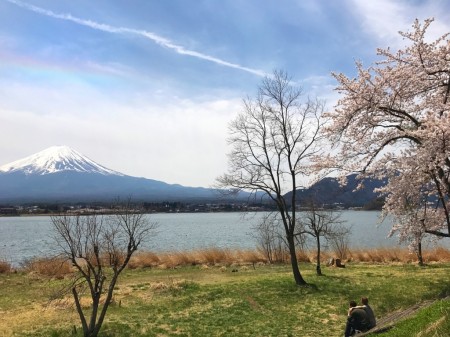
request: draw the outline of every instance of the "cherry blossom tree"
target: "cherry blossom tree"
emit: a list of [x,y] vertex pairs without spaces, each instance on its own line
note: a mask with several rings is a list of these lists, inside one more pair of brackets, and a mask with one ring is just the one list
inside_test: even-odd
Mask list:
[[281,71],[276,71],[273,75],[264,79],[255,99],[248,98],[244,100],[242,112],[231,122],[229,129],[229,142],[232,147],[229,157],[229,171],[217,179],[218,187],[255,192],[262,191],[276,204],[280,221],[283,227],[284,237],[288,247],[293,274],[296,284],[301,285],[307,284],[300,272],[297,259],[295,233],[297,214],[295,206],[297,201],[295,192],[301,183],[300,176],[311,174],[311,158],[321,150],[319,132],[323,123],[320,117],[323,109],[323,103],[319,101],[308,99],[303,102],[301,98],[301,90],[292,84],[287,74]]
[[[424,232],[440,237],[450,237],[450,51],[449,33],[430,42],[426,37],[427,29],[434,20],[428,19],[423,22],[415,21],[410,32],[400,32],[407,44],[405,48],[394,52],[389,49],[377,49],[382,60],[366,68],[360,62],[356,62],[357,76],[353,79],[341,73],[332,74],[338,82],[337,90],[341,95],[335,110],[326,115],[332,120],[326,129],[326,133],[338,148],[338,154],[328,157],[327,166],[360,173],[360,177],[370,176],[381,179],[387,178],[387,185],[378,191],[386,196],[384,212],[399,216],[410,212],[410,201],[421,199],[420,206],[427,205],[428,213],[422,212],[423,217],[409,226],[395,227],[402,235],[414,232],[415,228],[424,225]],[[400,220],[397,225],[405,224]]]
[[426,236],[426,228],[425,221],[430,221],[437,210],[432,208],[431,213],[428,211],[425,198],[418,200],[409,200],[406,198],[402,200],[404,202],[401,208],[396,208],[391,211],[394,216],[394,221],[393,226],[389,234],[390,237],[397,233],[399,243],[408,243],[409,249],[417,255],[420,266],[424,266],[422,250],[422,244],[423,240]]

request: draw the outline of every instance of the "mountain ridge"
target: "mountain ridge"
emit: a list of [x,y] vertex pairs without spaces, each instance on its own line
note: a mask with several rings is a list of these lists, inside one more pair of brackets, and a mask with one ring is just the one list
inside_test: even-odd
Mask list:
[[28,157],[0,166],[0,202],[39,202],[43,201],[52,202],[105,201],[110,201],[116,198],[126,198],[131,197],[136,200],[155,201],[165,200],[169,201],[178,200],[203,200],[218,199],[220,196],[218,190],[200,187],[187,187],[177,184],[170,184],[156,180],[129,176],[107,168],[99,164],[67,146],[53,146]]
[[[118,198],[131,198],[136,201],[150,202],[173,201],[197,202],[222,201],[235,201],[248,202],[250,194],[243,192],[233,197],[229,196],[225,199],[220,190],[201,187],[187,187],[177,184],[170,184],[160,181],[146,178],[129,176],[107,168],[99,164],[67,146],[54,146],[34,154],[5,165],[0,166],[0,203],[29,203],[50,202],[54,203],[73,202],[109,202]],[[378,207],[379,203],[373,189],[382,186],[385,182],[373,180],[365,180],[363,189],[354,191],[357,184],[356,175],[349,175],[347,185],[341,186],[336,178],[325,178],[306,189],[296,190],[297,200],[300,207],[313,198],[322,205],[334,207],[363,207],[371,203]],[[262,194],[258,194],[258,200],[268,202],[269,199]],[[290,191],[285,197],[289,200]]]
[[383,198],[373,190],[386,184],[386,181],[375,179],[371,179],[367,178],[362,180],[363,188],[357,189],[357,187],[360,182],[357,178],[357,174],[351,174],[347,176],[347,182],[345,185],[341,185],[338,179],[333,177],[327,177],[317,182],[307,189],[297,190],[296,195],[298,202],[301,204],[307,203],[313,200],[321,205],[332,207],[341,207],[346,208],[353,207],[373,209],[380,209],[383,203]]

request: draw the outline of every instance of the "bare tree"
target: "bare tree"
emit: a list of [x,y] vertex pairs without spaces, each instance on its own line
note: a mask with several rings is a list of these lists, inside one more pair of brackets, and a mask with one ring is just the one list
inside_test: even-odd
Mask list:
[[299,187],[299,176],[308,176],[311,172],[310,159],[320,151],[319,140],[319,131],[323,124],[320,116],[323,109],[323,102],[307,99],[305,103],[301,103],[301,89],[291,85],[290,79],[286,73],[281,71],[275,71],[272,77],[267,77],[262,81],[257,97],[253,99],[248,98],[243,101],[243,110],[230,125],[229,130],[230,134],[229,139],[232,149],[229,155],[229,172],[218,178],[218,187],[255,192],[262,191],[275,202],[284,231],[284,236],[288,246],[293,274],[296,284],[305,286],[306,282],[301,275],[297,260],[295,239],[296,215],[296,191]]
[[[69,260],[77,271],[77,275],[70,287],[81,322],[85,337],[96,337],[100,330],[108,308],[112,301],[114,288],[120,274],[127,265],[131,257],[141,244],[152,232],[157,224],[149,222],[148,218],[139,210],[133,208],[129,201],[124,205],[116,208],[116,213],[109,215],[79,215],[71,216],[64,214],[52,217],[52,221],[57,244],[61,250],[61,255]],[[91,301],[90,311],[83,311],[80,301],[81,297],[87,288]]]
[[332,209],[326,209],[320,208],[315,200],[310,200],[307,204],[307,208],[298,219],[299,225],[296,234],[300,236],[307,235],[311,236],[315,239],[317,252],[316,259],[316,272],[318,276],[322,275],[321,266],[321,237],[328,238],[332,238],[339,233],[335,230],[344,222],[340,218],[340,212]]
[[327,240],[336,255],[340,260],[344,260],[347,256],[349,249],[349,240],[351,229],[347,227],[341,226],[343,225],[339,225],[334,228],[334,232],[332,236],[327,236]]
[[263,217],[259,223],[252,227],[252,236],[256,239],[259,250],[262,252],[269,262],[269,263],[284,262],[288,256],[286,243],[279,224],[280,219],[277,218],[277,214],[269,213]]

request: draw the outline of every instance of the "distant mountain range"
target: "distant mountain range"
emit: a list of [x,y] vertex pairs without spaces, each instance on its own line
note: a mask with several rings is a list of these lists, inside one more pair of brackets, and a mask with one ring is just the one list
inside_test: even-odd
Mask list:
[[[67,146],[54,146],[30,156],[5,165],[0,166],[0,204],[23,203],[41,203],[110,202],[117,198],[123,199],[130,197],[135,201],[158,202],[168,201],[201,202],[224,200],[219,190],[199,187],[187,187],[176,184],[168,184],[164,182],[150,179],[134,177],[106,168]],[[346,186],[342,187],[335,178],[325,178],[307,189],[298,190],[297,194],[300,205],[313,197],[323,204],[338,204],[344,207],[361,207],[376,201],[377,195],[373,193],[373,189],[382,185],[381,181],[365,181],[365,188],[353,193],[356,183],[355,175],[351,175]],[[249,194],[241,193],[233,201],[247,201]]]
[[27,202],[90,202],[94,201],[109,202],[116,198],[126,198],[130,197],[134,200],[151,201],[183,201],[216,200],[220,197],[219,191],[214,189],[198,187],[187,187],[176,184],[169,184],[156,180],[134,177],[106,168],[67,146],[54,146],[23,159],[4,165],[0,167],[0,203]]

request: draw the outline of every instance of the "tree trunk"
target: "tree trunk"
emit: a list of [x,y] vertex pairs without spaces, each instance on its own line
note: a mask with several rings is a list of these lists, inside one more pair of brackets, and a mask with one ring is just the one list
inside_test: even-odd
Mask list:
[[417,252],[418,259],[419,265],[420,266],[424,266],[423,258],[422,253],[422,245],[420,240],[418,243]]
[[318,234],[317,234],[316,238],[317,246],[317,257],[316,272],[318,276],[320,276],[322,275],[321,268],[320,260],[321,256],[320,243],[320,238]]
[[76,287],[72,288],[72,292],[76,306],[77,311],[79,315],[82,324],[83,332],[84,336],[88,336],[89,331],[88,330],[87,322],[81,307],[78,294],[75,288]]
[[307,283],[303,278],[301,275],[298,264],[297,256],[296,255],[295,242],[293,237],[290,237],[288,241],[290,256],[290,257],[292,268],[294,278],[297,285],[306,285]]

